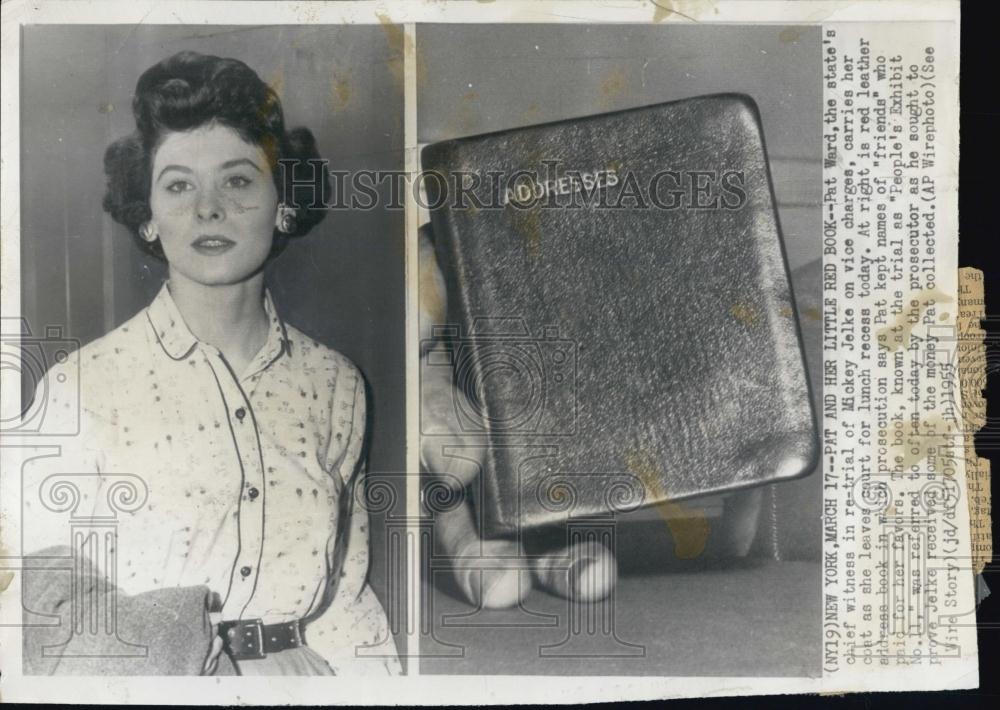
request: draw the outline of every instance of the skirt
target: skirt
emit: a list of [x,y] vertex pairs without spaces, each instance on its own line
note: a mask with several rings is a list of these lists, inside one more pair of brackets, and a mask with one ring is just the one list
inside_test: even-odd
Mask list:
[[327,662],[317,653],[307,646],[301,646],[267,654],[264,658],[242,660],[235,662],[238,674],[246,676],[271,676],[276,675],[299,676],[330,676],[335,675]]

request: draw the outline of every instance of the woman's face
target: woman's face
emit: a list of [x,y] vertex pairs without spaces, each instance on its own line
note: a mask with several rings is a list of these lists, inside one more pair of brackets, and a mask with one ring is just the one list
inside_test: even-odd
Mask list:
[[277,212],[277,193],[267,158],[259,147],[245,141],[231,127],[215,124],[208,124],[191,131],[168,133],[154,154],[150,200],[152,233],[158,235],[173,278],[176,274],[208,287],[242,282],[258,272],[270,253]]

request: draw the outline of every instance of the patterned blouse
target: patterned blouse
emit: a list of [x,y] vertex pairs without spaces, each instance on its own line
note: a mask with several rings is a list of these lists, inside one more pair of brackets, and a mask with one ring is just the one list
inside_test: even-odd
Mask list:
[[45,428],[78,434],[60,437],[61,457],[36,460],[25,467],[25,548],[69,544],[69,515],[50,502],[59,492],[44,489],[53,472],[89,476],[79,508],[100,516],[115,482],[126,482],[139,492],[121,500],[132,512],[118,512],[114,581],[128,595],[174,586],[205,585],[220,596],[223,620],[261,618],[265,624],[306,618],[306,641],[338,674],[399,672],[384,610],[366,580],[368,565],[368,516],[364,507],[362,450],[365,425],[365,396],[362,375],[348,359],[281,321],[267,292],[264,305],[270,321],[268,341],[242,374],[235,373],[217,349],[196,339],[186,326],[165,284],[151,304],[129,321],[55,365],[36,397],[45,397]]

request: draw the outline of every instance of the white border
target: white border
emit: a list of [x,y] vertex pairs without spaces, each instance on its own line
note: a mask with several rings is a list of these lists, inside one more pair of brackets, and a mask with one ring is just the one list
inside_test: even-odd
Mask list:
[[393,23],[640,23],[667,22],[797,24],[814,24],[836,22],[919,21],[955,22],[959,13],[957,0],[683,0],[671,2],[664,0],[502,0],[494,2],[450,0],[374,0],[343,2],[253,2],[206,0],[200,2],[107,0],[90,2],[9,0],[3,4],[3,23],[106,24],[377,24],[389,21]]
[[[408,674],[419,674],[420,606],[422,592],[419,553],[419,527],[417,523],[421,513],[419,478],[407,479],[406,512],[410,523],[407,530],[408,590],[406,621],[408,628],[406,648]],[[405,149],[404,168],[408,175],[415,175],[417,168],[417,75],[417,64],[415,55],[416,27],[412,22],[404,26],[403,40],[404,136]],[[419,281],[418,266],[418,239],[419,219],[418,206],[411,190],[406,190],[405,225],[406,330],[405,343],[419,342],[419,321],[416,295]],[[419,370],[419,348],[406,347],[406,429],[407,433],[406,464],[408,472],[419,472]]]

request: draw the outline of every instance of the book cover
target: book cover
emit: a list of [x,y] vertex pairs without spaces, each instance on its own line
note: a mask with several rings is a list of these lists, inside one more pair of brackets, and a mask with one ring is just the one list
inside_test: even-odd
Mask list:
[[456,417],[462,429],[486,448],[478,504],[487,534],[501,535],[578,516],[606,515],[644,505],[736,490],[804,475],[814,467],[818,453],[816,428],[758,111],[750,97],[727,93],[432,144],[421,153],[437,258],[448,284],[449,355],[428,361],[427,367],[449,367],[464,398],[456,398]]

